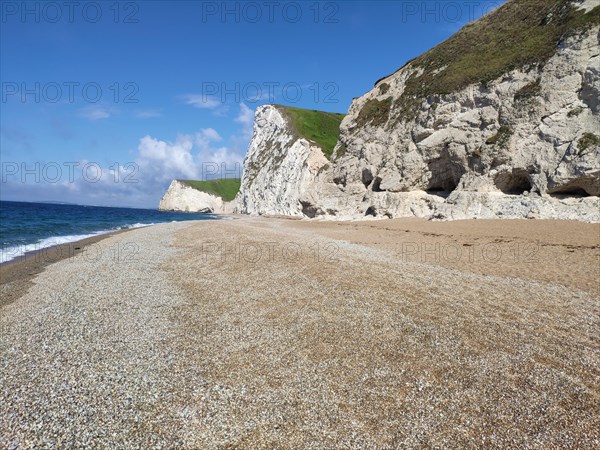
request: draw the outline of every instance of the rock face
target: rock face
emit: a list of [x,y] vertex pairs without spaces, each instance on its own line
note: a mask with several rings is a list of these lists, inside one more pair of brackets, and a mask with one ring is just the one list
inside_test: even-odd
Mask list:
[[257,108],[253,127],[253,136],[245,159],[240,191],[236,199],[236,212],[249,214],[303,216],[302,206],[299,199],[312,187],[320,170],[328,166],[328,161],[320,147],[304,138],[298,137],[282,111],[273,105],[265,105]]
[[[600,221],[600,55],[598,17],[600,7],[592,8],[586,3],[579,9],[596,16],[593,26],[568,34],[544,61],[501,73],[489,80],[468,84],[442,94],[434,93],[445,89],[439,81],[451,67],[435,65],[440,54],[436,49],[377,82],[374,89],[354,101],[341,125],[339,140],[330,163],[319,149],[304,139],[296,139],[286,129],[286,122],[273,106],[264,106],[257,110],[253,138],[245,161],[242,188],[237,199],[238,211],[247,213],[301,215],[312,217],[421,217],[439,219],[493,218],[543,218]],[[483,20],[499,20],[494,14],[515,15],[528,4],[522,0],[513,0]],[[416,85],[420,79],[429,79],[432,93],[414,95],[428,89]],[[460,44],[461,35],[453,41],[449,40],[447,46]]]
[[224,202],[220,197],[204,192],[198,190],[178,180],[173,180],[161,200],[159,206],[159,210],[166,211],[209,213],[221,214],[233,212],[231,203]]

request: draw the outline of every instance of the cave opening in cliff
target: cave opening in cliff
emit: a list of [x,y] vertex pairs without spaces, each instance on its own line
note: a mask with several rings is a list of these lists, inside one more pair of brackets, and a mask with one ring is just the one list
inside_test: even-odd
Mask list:
[[451,192],[455,190],[458,184],[453,177],[446,177],[448,178],[441,179],[437,178],[434,182],[430,182],[425,190],[428,194],[432,195],[436,195],[444,197],[447,197]]
[[497,188],[505,194],[512,195],[520,195],[527,191],[531,191],[532,187],[529,177],[528,171],[524,169],[513,169],[512,171],[503,172],[497,175],[494,180],[494,183]]
[[365,215],[365,216],[369,216],[376,217],[377,215],[376,209],[372,206],[371,206],[366,210]]
[[441,157],[428,162],[428,167],[431,175],[425,190],[432,194],[446,196],[456,189],[465,170],[458,165],[453,163],[446,152]]
[[382,192],[380,185],[382,181],[382,178],[380,177],[375,177],[372,183],[372,185],[371,187],[373,192]]
[[441,186],[435,186],[431,188],[429,188],[425,191],[428,195],[432,195],[440,197],[445,199],[446,198],[451,194],[451,191],[444,190]]
[[361,176],[362,182],[366,189],[367,188],[368,188],[371,183],[372,182],[374,177],[370,169],[368,168],[363,168]]
[[552,197],[559,198],[563,198],[574,197],[579,198],[584,197],[588,197],[591,195],[584,188],[577,186],[566,186],[549,191],[549,193]]
[[315,218],[318,214],[318,208],[313,205],[312,203],[308,202],[300,201],[301,209],[302,207],[302,212],[306,217],[311,218]]

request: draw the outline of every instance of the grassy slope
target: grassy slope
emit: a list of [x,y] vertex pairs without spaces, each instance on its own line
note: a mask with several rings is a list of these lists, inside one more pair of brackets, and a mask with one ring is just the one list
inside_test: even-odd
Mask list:
[[407,80],[405,92],[391,108],[402,108],[401,115],[408,120],[414,116],[421,99],[438,94],[447,94],[464,88],[473,83],[487,83],[512,70],[528,66],[543,65],[555,52],[560,41],[566,37],[600,22],[600,6],[585,14],[584,10],[577,10],[571,5],[570,0],[510,0],[505,4],[481,19],[466,26],[447,40],[410,62],[413,67],[423,68],[424,72],[421,76],[413,76]]
[[338,139],[340,124],[345,115],[344,114],[324,112],[320,111],[303,109],[279,105],[275,105],[290,121],[291,125],[298,136],[302,137],[314,142],[321,147],[326,157],[330,159],[334,148]]
[[225,179],[218,179],[205,181],[185,180],[177,180],[200,191],[215,195],[221,197],[225,201],[232,201],[238,192],[240,187],[240,178],[227,178]]

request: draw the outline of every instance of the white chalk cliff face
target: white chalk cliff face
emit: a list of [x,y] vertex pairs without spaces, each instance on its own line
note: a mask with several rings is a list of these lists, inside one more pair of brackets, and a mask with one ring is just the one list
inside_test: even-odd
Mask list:
[[159,206],[159,210],[170,211],[208,213],[216,213],[214,214],[228,213],[232,211],[232,206],[228,203],[223,201],[220,197],[204,192],[198,190],[178,180],[173,180],[161,200]]
[[253,136],[244,165],[241,190],[237,198],[237,211],[252,214],[279,214],[325,218],[394,217],[419,217],[440,219],[493,218],[530,218],[569,219],[600,222],[600,150],[598,138],[600,134],[600,61],[599,28],[595,26],[562,41],[555,54],[542,65],[509,72],[485,84],[474,84],[452,93],[417,99],[413,116],[406,118],[406,111],[393,105],[400,104],[409,78],[420,69],[410,63],[395,73],[379,81],[373,90],[354,100],[340,128],[340,136],[331,163],[326,159],[320,148],[294,136],[276,107],[264,106],[257,109]]
[[240,191],[236,198],[236,213],[303,216],[302,207],[299,199],[312,187],[320,170],[328,165],[328,161],[319,147],[305,139],[296,136],[283,114],[275,106],[265,105],[257,108],[253,127],[253,136],[244,161],[243,172]]

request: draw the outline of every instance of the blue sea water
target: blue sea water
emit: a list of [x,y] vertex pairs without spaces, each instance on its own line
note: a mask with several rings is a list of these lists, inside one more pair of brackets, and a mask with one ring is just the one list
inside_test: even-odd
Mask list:
[[71,242],[121,229],[126,229],[167,222],[193,220],[216,220],[216,216],[201,214],[168,212],[146,209],[103,207],[48,203],[33,203],[0,201],[0,263],[12,260],[30,251],[38,250],[55,245]]

